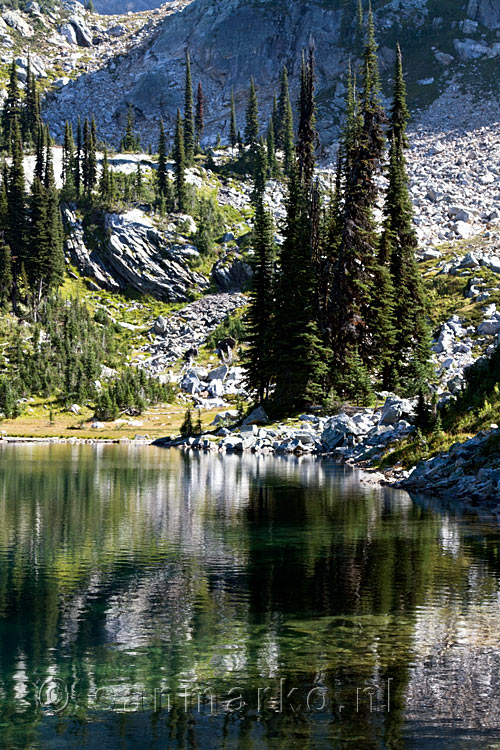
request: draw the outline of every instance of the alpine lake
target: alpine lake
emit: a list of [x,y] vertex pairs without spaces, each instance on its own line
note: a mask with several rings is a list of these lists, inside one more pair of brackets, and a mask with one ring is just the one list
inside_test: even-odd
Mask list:
[[500,748],[500,530],[494,518],[459,506],[361,482],[357,472],[324,458],[190,453],[147,446],[27,444],[0,446],[0,747],[39,750],[93,749],[302,750],[309,749]]

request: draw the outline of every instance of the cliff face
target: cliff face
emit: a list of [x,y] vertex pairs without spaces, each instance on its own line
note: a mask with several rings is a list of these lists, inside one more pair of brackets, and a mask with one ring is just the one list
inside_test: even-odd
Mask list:
[[[191,54],[194,86],[202,82],[206,98],[206,136],[208,141],[227,135],[230,93],[234,87],[240,127],[243,123],[249,79],[253,76],[257,85],[262,116],[267,117],[283,63],[288,66],[295,97],[302,51],[313,41],[316,50],[319,127],[324,145],[335,139],[344,106],[345,77],[348,61],[359,58],[360,48],[352,0],[178,0],[168,4],[171,11],[146,39],[125,54],[108,61],[100,70],[91,72],[70,83],[46,102],[46,111],[59,137],[58,122],[95,112],[101,133],[116,143],[123,130],[124,116],[129,102],[135,107],[137,127],[143,137],[143,144],[156,141],[159,117],[172,129],[177,107],[183,108],[184,55],[187,48]],[[475,90],[492,78],[491,60],[500,55],[500,44],[495,32],[500,22],[500,6],[496,0],[470,0],[469,4],[450,0],[377,0],[374,4],[382,77],[389,93],[395,44],[400,41],[404,52],[410,103],[413,108],[425,109],[451,86]],[[103,90],[106,96],[106,107],[102,106]]]

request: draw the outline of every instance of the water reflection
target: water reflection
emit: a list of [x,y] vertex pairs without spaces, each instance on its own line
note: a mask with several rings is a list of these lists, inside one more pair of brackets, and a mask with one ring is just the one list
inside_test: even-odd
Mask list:
[[500,736],[498,710],[499,540],[497,528],[420,498],[414,501],[405,493],[363,486],[351,470],[312,458],[200,455],[133,446],[29,446],[3,446],[0,452],[0,690],[2,746],[48,748],[135,747],[144,742],[151,748],[342,748],[354,742],[362,748],[494,746]]

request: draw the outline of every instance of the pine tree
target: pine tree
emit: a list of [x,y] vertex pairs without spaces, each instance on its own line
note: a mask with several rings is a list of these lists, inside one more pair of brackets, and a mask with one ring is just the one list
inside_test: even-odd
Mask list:
[[248,146],[252,149],[257,150],[259,143],[259,132],[260,128],[259,124],[258,101],[254,81],[252,77],[249,91],[248,102],[246,112],[245,143]]
[[12,264],[10,249],[0,237],[0,307],[5,309],[8,304],[11,295],[13,283]]
[[43,124],[39,122],[36,138],[36,156],[34,173],[42,182],[45,172],[45,153],[46,137],[47,131]]
[[14,123],[12,161],[9,171],[7,189],[7,218],[5,239],[11,251],[15,274],[19,271],[24,260],[27,228],[26,207],[25,176],[23,164],[23,153],[19,123],[16,119]]
[[278,172],[278,166],[276,156],[274,136],[274,124],[272,115],[268,126],[266,143],[267,145],[267,160],[269,176],[273,177],[277,176]]
[[193,96],[191,72],[191,67],[189,51],[186,48],[185,57],[186,72],[185,75],[185,91],[184,128],[184,145],[185,161],[188,166],[192,164],[194,156],[195,144],[195,126],[193,110]]
[[174,142],[175,181],[176,204],[179,212],[183,212],[186,207],[185,163],[184,142],[183,124],[180,111],[178,109],[177,114],[176,128]]
[[231,148],[235,149],[239,141],[236,120],[236,113],[235,104],[234,89],[232,89],[231,94],[230,122],[230,132],[229,136]]
[[95,135],[95,121],[92,119],[91,125],[86,117],[84,122],[83,135],[82,175],[83,189],[86,196],[89,197],[96,186],[97,175],[96,136]]
[[253,233],[254,271],[249,309],[247,316],[248,348],[246,355],[247,380],[250,391],[256,394],[257,401],[261,402],[268,396],[272,378],[272,366],[268,355],[272,350],[272,324],[274,311],[273,290],[273,229],[271,216],[264,206],[264,192],[266,180],[267,166],[264,150],[262,146],[259,151],[259,159],[254,191],[255,213]]
[[205,99],[201,82],[199,82],[197,91],[196,108],[195,124],[196,140],[197,148],[200,148],[201,141],[203,136],[204,128],[204,117]]
[[132,104],[128,104],[126,127],[124,135],[121,140],[120,145],[120,150],[124,152],[137,152],[140,147],[140,139],[134,132],[134,112]]
[[39,125],[41,121],[39,98],[35,77],[31,70],[31,61],[28,54],[27,73],[25,95],[23,110],[22,125],[22,135],[25,142],[35,142]]
[[4,104],[2,114],[2,122],[3,144],[5,149],[11,153],[15,146],[16,134],[16,122],[20,127],[21,113],[21,104],[18,84],[16,59],[13,59],[11,64],[9,82],[7,88],[7,95]]
[[74,167],[74,178],[76,197],[79,198],[81,192],[82,174],[82,166],[83,146],[82,131],[80,117],[78,117],[77,126],[77,134],[76,151]]
[[290,176],[294,163],[295,156],[294,139],[293,115],[289,92],[288,77],[288,73],[285,65],[282,72],[280,91],[278,106],[279,132],[277,143],[277,147],[283,151],[284,157],[283,168],[285,175]]
[[302,142],[298,154],[303,161],[297,164],[290,173],[286,226],[279,260],[280,270],[276,291],[275,320],[272,353],[276,383],[274,399],[279,410],[285,412],[295,411],[310,404],[322,401],[324,396],[330,354],[321,337],[318,326],[318,299],[316,270],[320,217],[316,185],[311,184],[314,167],[314,148],[316,144],[313,58],[312,53],[305,65],[301,82],[301,132]]
[[317,135],[315,129],[314,75],[314,55],[312,47],[309,52],[309,58],[307,62],[303,59],[301,75],[301,87],[299,101],[299,121],[297,139],[297,148],[298,174],[299,181],[308,189],[312,183],[315,164],[315,151],[317,143]]
[[334,354],[333,365],[334,386],[341,381],[344,395],[351,395],[344,375],[349,369],[352,352],[357,351],[361,364],[370,371],[378,367],[383,369],[390,349],[392,332],[390,279],[378,259],[378,236],[373,214],[378,194],[376,178],[384,152],[384,138],[383,131],[384,115],[380,100],[380,86],[373,21],[370,7],[368,22],[368,35],[364,56],[362,96],[358,105],[353,84],[349,95],[355,99],[348,103],[348,125],[344,143],[345,190],[342,217],[342,230],[336,261],[329,286],[331,293],[329,301],[328,327],[330,331],[330,345]]
[[74,175],[75,165],[75,144],[73,138],[73,130],[70,122],[66,121],[65,126],[65,130],[63,146],[62,163],[62,180],[63,190],[66,198],[73,198],[75,191]]
[[385,217],[380,249],[381,261],[389,270],[393,291],[393,325],[395,330],[394,351],[391,362],[386,369],[385,387],[393,387],[397,384],[404,387],[414,389],[425,374],[430,355],[429,346],[429,333],[426,321],[426,301],[415,255],[418,243],[413,224],[413,209],[409,192],[404,151],[407,144],[406,129],[409,118],[401,52],[398,44],[396,59],[394,100],[391,110],[389,133],[390,140],[388,186],[385,203]]

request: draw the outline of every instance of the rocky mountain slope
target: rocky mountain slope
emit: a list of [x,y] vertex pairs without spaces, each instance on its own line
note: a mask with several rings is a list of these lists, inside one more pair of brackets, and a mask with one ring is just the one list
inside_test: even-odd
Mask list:
[[[354,0],[294,0],[285,3],[281,0],[174,0],[154,10],[116,17],[100,16],[86,11],[76,0],[66,0],[49,13],[42,12],[35,2],[18,11],[3,10],[0,31],[5,63],[10,55],[29,50],[40,60],[41,75],[47,75],[45,112],[56,136],[61,137],[64,119],[95,114],[101,135],[116,145],[122,133],[124,117],[129,102],[133,106],[144,146],[156,141],[159,117],[163,117],[171,130],[176,109],[183,104],[184,49],[190,49],[195,84],[201,80],[206,96],[206,137],[209,142],[228,133],[230,91],[234,87],[241,126],[250,76],[255,78],[263,114],[267,114],[283,63],[288,65],[295,89],[302,50],[313,40],[316,48],[319,124],[324,148],[335,140],[343,111],[347,62],[359,54]],[[495,65],[500,52],[500,10],[495,0],[390,0],[374,1],[381,67],[385,84],[389,87],[396,41],[400,40],[405,57],[410,102],[416,116],[424,117],[430,107],[431,119],[445,121],[441,109],[430,106],[445,92],[453,92],[467,104],[474,96],[484,100],[487,91],[497,100]],[[102,107],[102,92],[106,90],[106,107]],[[462,127],[469,123],[462,117]]]

